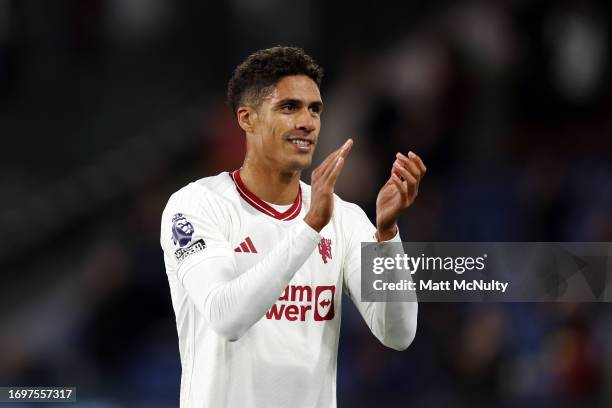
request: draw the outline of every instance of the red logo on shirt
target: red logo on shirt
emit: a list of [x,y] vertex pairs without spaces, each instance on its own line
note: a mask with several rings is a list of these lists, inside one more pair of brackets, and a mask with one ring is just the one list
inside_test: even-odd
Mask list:
[[334,310],[334,300],[335,286],[317,286],[315,293],[315,299],[314,320],[317,321],[330,320],[334,318],[335,311]]
[[310,315],[314,316],[314,321],[323,321],[332,320],[335,316],[334,302],[335,286],[288,285],[285,289],[283,293],[276,302],[265,315],[268,320],[304,321],[313,319]]
[[318,246],[318,250],[321,256],[324,263],[328,263],[328,259],[332,259],[331,248],[331,239],[326,238],[322,238],[319,243]]
[[243,242],[241,242],[239,246],[234,249],[235,252],[253,253],[257,253],[257,251],[250,237],[247,236]]

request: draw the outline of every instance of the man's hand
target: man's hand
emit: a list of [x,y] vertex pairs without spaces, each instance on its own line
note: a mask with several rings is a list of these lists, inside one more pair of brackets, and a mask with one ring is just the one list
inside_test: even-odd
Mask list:
[[426,167],[418,155],[410,151],[407,157],[400,153],[397,153],[396,160],[393,165],[390,178],[381,189],[377,197],[376,206],[377,240],[384,241],[392,239],[397,234],[397,221],[402,211],[409,207],[414,201],[418,193],[419,184],[426,171]]
[[344,162],[350,151],[353,143],[352,139],[348,139],[343,146],[331,154],[312,172],[311,183],[311,205],[309,210],[304,219],[305,222],[318,232],[330,221],[333,213],[333,196],[336,180],[342,169]]

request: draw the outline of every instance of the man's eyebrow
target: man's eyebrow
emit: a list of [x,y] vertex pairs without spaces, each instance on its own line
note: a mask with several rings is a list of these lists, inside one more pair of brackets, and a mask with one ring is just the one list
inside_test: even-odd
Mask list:
[[322,111],[324,106],[322,101],[315,101],[311,103],[310,106],[314,106],[319,108],[320,111]]
[[[303,101],[298,99],[290,98],[285,98],[275,103],[275,106],[280,106],[291,103],[292,104],[298,105],[302,105]],[[323,108],[323,102],[321,101],[314,101],[309,104],[309,106],[315,106],[322,110]]]

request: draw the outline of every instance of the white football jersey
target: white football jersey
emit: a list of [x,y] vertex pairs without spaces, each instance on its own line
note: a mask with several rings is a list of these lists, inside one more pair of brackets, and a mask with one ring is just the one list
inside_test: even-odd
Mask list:
[[229,341],[214,331],[183,286],[186,270],[190,274],[207,274],[207,270],[185,267],[208,257],[232,257],[237,277],[263,259],[296,223],[301,223],[310,206],[310,185],[300,182],[300,191],[293,204],[283,213],[251,194],[240,179],[239,171],[201,179],[184,187],[171,197],[162,216],[161,241],[176,319],[182,368],[180,401],[182,408],[257,407],[273,408],[336,407],[336,371],[341,309],[341,294],[344,290],[351,297],[374,332],[371,313],[375,305],[360,302],[360,261],[361,241],[375,241],[375,228],[360,208],[336,197],[332,220],[314,238],[320,241],[269,310],[236,341]]

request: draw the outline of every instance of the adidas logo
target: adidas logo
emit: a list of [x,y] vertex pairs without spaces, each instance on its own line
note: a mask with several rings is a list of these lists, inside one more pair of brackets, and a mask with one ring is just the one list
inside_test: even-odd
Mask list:
[[239,246],[234,249],[235,252],[250,253],[257,253],[257,251],[253,244],[251,239],[249,238],[251,237],[246,237],[246,239],[242,242],[241,242]]

